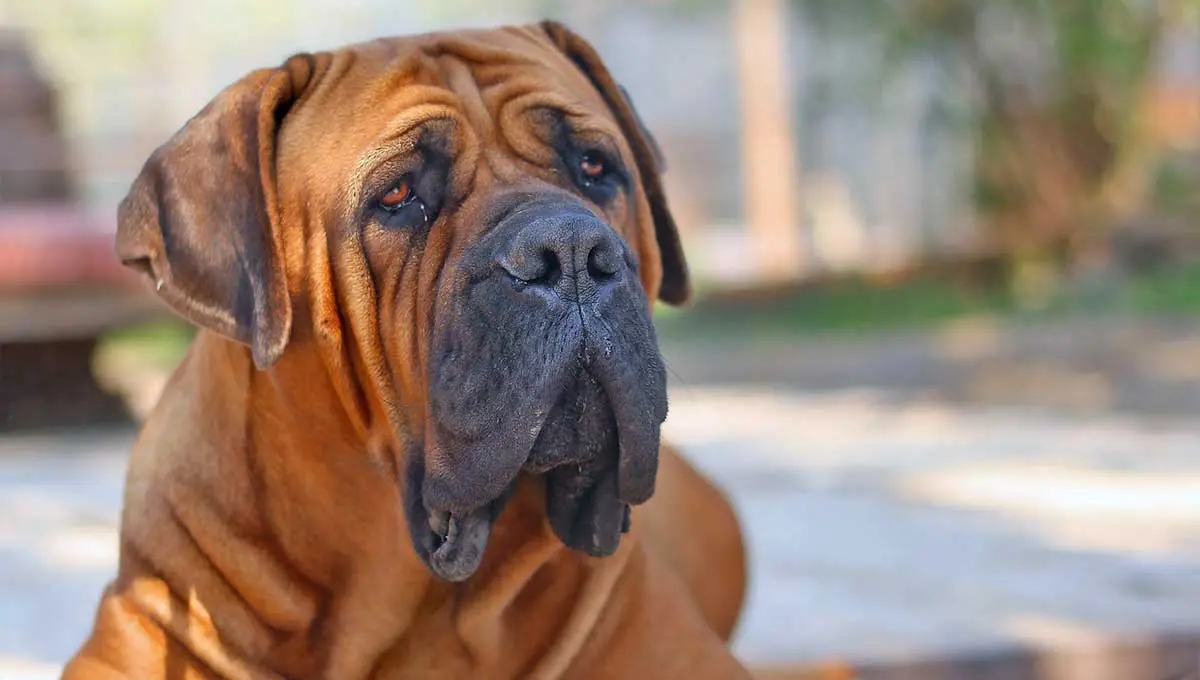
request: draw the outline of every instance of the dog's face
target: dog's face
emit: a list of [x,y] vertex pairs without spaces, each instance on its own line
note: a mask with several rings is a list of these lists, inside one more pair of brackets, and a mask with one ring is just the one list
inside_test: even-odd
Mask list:
[[[650,299],[679,303],[687,296],[687,274],[676,231],[662,196],[657,148],[590,46],[556,23],[535,26],[383,40],[335,52],[293,57],[281,68],[256,72],[223,93],[152,157],[122,207],[117,249],[126,263],[146,273],[166,300],[194,322],[250,346],[258,367],[266,369],[303,335],[344,362],[357,387],[374,396],[402,443],[397,466],[414,549],[435,574],[449,580],[463,580],[477,569],[494,521],[521,473],[544,478],[549,525],[567,546],[595,555],[611,554],[629,522],[629,508],[653,494],[661,423],[666,415],[665,373],[650,319]],[[292,317],[310,320],[312,328],[292,327]]]

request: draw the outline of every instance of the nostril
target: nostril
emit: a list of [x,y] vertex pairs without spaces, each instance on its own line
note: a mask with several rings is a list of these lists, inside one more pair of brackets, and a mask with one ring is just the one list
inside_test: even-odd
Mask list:
[[620,257],[612,249],[601,246],[592,249],[587,260],[587,273],[594,280],[598,282],[608,281],[620,271]]
[[520,249],[501,258],[498,264],[515,280],[526,285],[554,286],[563,275],[559,257],[552,248],[542,247],[531,247],[526,249]]
[[507,274],[512,285],[533,292],[552,291],[567,300],[590,299],[599,293],[599,287],[612,287],[629,269],[627,248],[613,229],[593,216],[572,211],[566,214],[555,214],[537,218],[516,228],[510,241],[495,262],[497,268]]
[[546,248],[541,251],[540,259],[541,263],[539,276],[528,282],[552,287],[558,282],[562,275],[562,268],[557,254],[551,248]]

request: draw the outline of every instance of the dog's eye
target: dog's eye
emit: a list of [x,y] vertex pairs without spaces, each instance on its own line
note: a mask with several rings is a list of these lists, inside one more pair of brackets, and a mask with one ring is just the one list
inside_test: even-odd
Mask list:
[[577,156],[574,167],[574,178],[581,191],[591,200],[600,205],[608,204],[617,194],[624,183],[624,175],[618,161],[604,151],[596,149],[590,149]]
[[391,229],[411,228],[429,223],[431,215],[425,203],[418,194],[416,186],[410,175],[395,182],[388,190],[377,197],[374,202],[378,220],[384,226]]
[[590,151],[583,154],[579,163],[579,168],[585,181],[588,182],[594,182],[603,178],[607,171],[607,167],[603,158],[598,152]]
[[415,198],[415,193],[409,180],[405,179],[398,182],[386,193],[379,200],[379,204],[382,209],[389,211],[396,211],[412,202]]

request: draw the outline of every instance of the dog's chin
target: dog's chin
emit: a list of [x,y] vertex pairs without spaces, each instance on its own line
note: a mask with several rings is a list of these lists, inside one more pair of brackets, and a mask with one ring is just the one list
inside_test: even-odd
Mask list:
[[498,515],[497,502],[493,502],[464,515],[444,512],[429,512],[423,537],[425,562],[433,573],[441,579],[454,582],[465,580],[477,571],[489,540],[493,523]]
[[507,494],[468,513],[429,511],[421,502],[409,503],[407,510],[410,531],[417,554],[435,576],[448,582],[458,582],[466,580],[478,570],[491,535],[492,526],[499,515],[507,499]]
[[491,535],[492,527],[512,493],[513,484],[499,497],[468,512],[453,512],[429,510],[422,501],[423,463],[419,454],[410,452],[407,468],[405,497],[405,513],[414,548],[418,556],[435,576],[445,581],[458,582],[466,580],[478,570]]

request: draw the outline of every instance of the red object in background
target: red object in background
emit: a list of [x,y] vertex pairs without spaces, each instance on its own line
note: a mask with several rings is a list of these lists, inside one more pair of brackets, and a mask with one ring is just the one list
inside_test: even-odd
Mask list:
[[113,225],[92,221],[79,205],[70,174],[69,151],[59,118],[58,94],[53,85],[37,67],[28,37],[18,31],[0,29],[0,120],[0,297],[23,296],[68,288],[90,293],[96,286],[105,289],[134,282],[134,277],[118,262],[114,250]]
[[67,287],[118,286],[138,285],[136,277],[118,261],[114,248],[114,234],[111,228],[88,219],[81,210],[71,205],[57,204],[0,206],[0,294],[17,291],[26,292]]
[[156,297],[138,284],[136,276],[118,262],[114,246],[114,226],[105,219],[97,223],[80,207],[72,179],[69,148],[58,117],[58,99],[53,85],[36,69],[28,40],[19,33],[0,27],[0,431],[25,428],[62,427],[129,420],[121,398],[100,387],[91,368],[99,337],[109,329],[162,313]]

